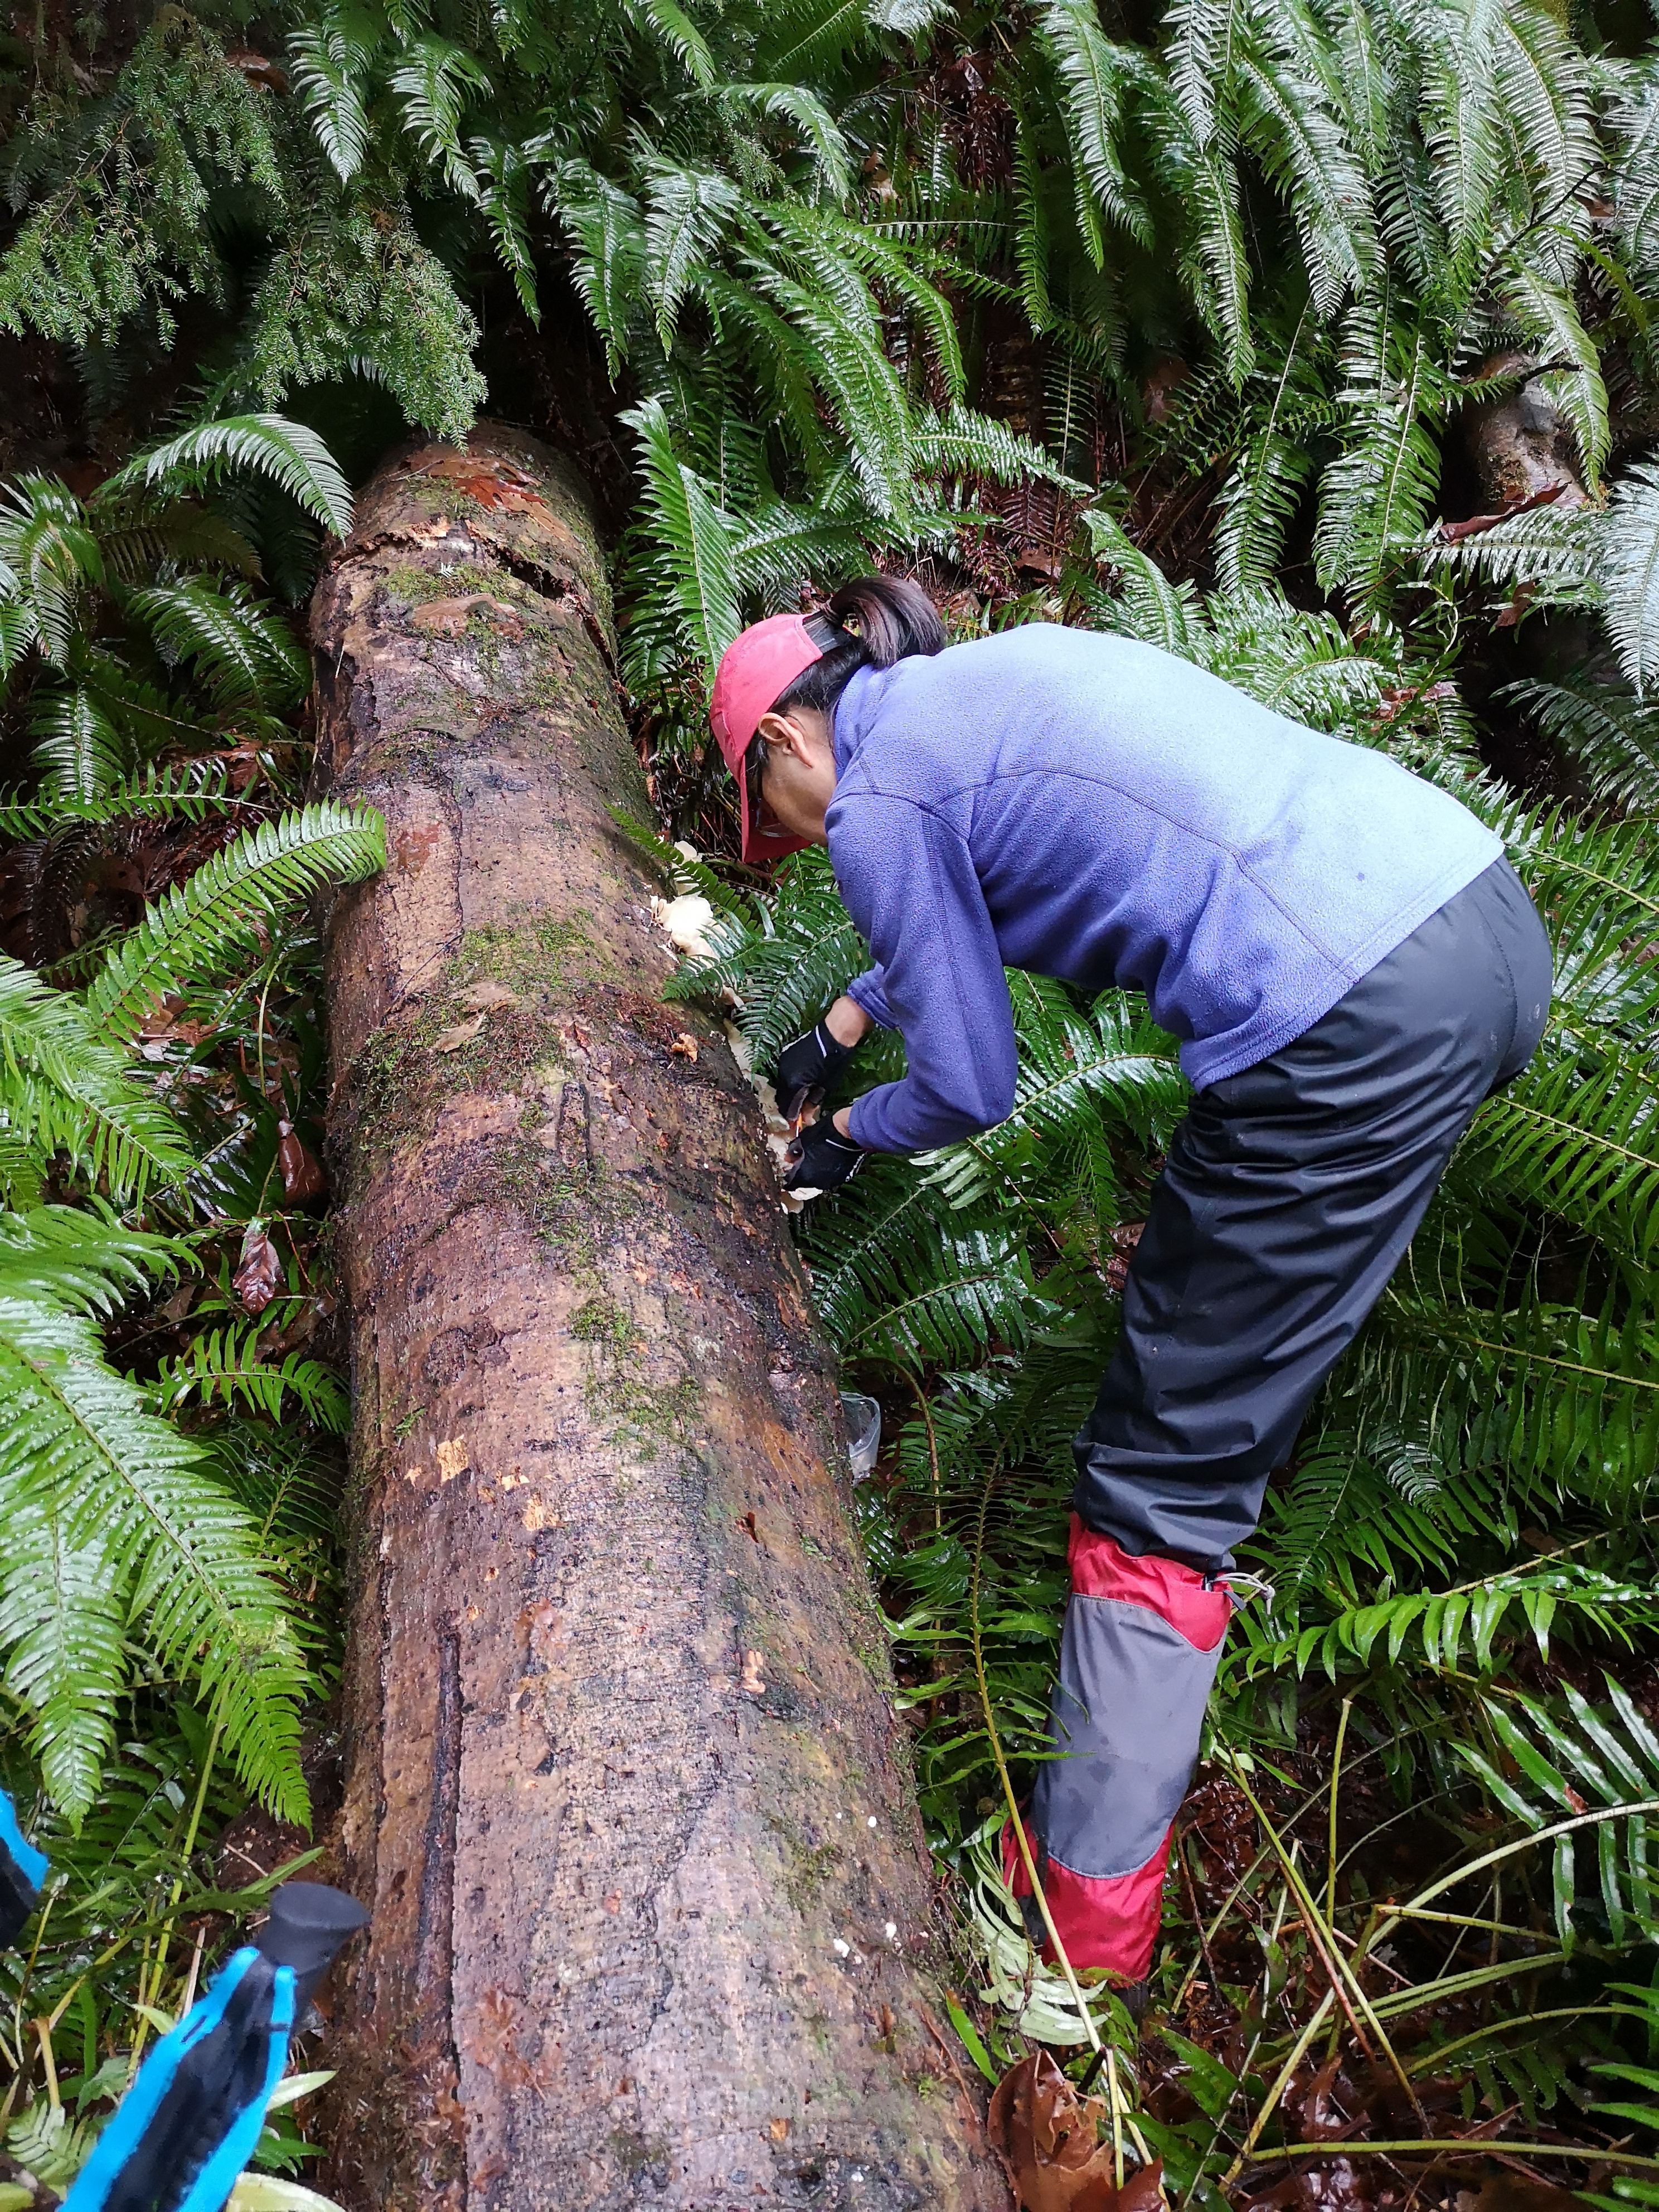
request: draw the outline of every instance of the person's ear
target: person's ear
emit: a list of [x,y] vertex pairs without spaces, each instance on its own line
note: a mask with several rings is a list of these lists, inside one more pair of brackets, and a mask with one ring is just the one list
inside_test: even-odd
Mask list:
[[770,750],[790,752],[804,763],[810,763],[812,748],[808,732],[793,717],[769,711],[762,716],[757,726],[757,734]]

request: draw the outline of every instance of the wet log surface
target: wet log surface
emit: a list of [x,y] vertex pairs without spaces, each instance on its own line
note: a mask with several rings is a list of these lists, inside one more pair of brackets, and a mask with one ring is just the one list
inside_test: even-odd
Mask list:
[[[1569,507],[1582,506],[1587,499],[1574,433],[1544,379],[1532,375],[1503,399],[1469,406],[1464,416],[1464,434],[1484,500],[1498,512],[1545,501]],[[1523,373],[1530,364],[1524,356],[1508,354],[1494,357],[1483,369],[1486,375]]]
[[354,1606],[344,1695],[348,1769],[334,1868],[374,1914],[369,1937],[343,1975],[327,2059],[338,2066],[327,2186],[356,2212],[653,2207],[1003,2208],[1009,2197],[928,2017],[931,1885],[878,1615],[855,1536],[833,1367],[780,1211],[750,1095],[714,1024],[658,996],[670,962],[648,922],[648,875],[605,810],[647,805],[618,708],[603,569],[575,478],[529,440],[485,429],[465,454],[433,446],[393,459],[372,484],[314,602],[320,787],[384,810],[391,865],[335,908],[328,935],[338,1256],[352,1344]]

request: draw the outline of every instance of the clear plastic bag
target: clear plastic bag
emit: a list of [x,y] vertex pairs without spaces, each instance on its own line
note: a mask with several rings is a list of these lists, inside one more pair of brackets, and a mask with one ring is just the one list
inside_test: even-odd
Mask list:
[[839,1394],[848,1438],[849,1458],[854,1481],[866,1479],[873,1469],[880,1445],[882,1423],[879,1404],[871,1397],[860,1394],[843,1392]]

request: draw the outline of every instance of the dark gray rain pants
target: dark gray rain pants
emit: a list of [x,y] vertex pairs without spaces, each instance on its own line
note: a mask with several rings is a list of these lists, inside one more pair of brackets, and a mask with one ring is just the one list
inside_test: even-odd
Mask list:
[[1223,1638],[1231,1551],[1255,1528],[1269,1474],[1287,1460],[1310,1400],[1376,1301],[1422,1218],[1455,1146],[1485,1098],[1525,1067],[1544,1030],[1553,981],[1548,938],[1509,862],[1499,860],[1413,932],[1303,1036],[1259,1064],[1200,1091],[1171,1142],[1125,1285],[1121,1336],[1089,1421],[1076,1441],[1073,1583],[1050,1725],[1057,1757],[1042,1766],[1030,1814],[1046,1893],[1073,1966],[1101,1965],[1138,1980],[1150,1963],[1170,1824],[1188,1785]]

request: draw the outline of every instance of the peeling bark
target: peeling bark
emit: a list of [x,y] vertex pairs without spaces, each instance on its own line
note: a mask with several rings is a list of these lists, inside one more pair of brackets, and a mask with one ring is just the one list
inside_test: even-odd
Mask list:
[[750,1095],[714,1024],[658,998],[669,962],[647,921],[650,884],[605,811],[609,799],[645,816],[644,788],[618,712],[603,571],[579,485],[544,448],[491,429],[462,454],[426,447],[383,467],[315,600],[319,783],[385,811],[391,865],[336,907],[329,934],[338,1254],[352,1342],[355,1601],[345,1686],[347,1775],[337,1872],[374,1917],[341,1991],[329,2058],[339,2066],[328,2185],[361,2212],[754,2205],[988,2212],[1009,2202],[969,2100],[927,2022],[930,1877],[878,1616],[854,1534],[833,1366],[781,1214]]

